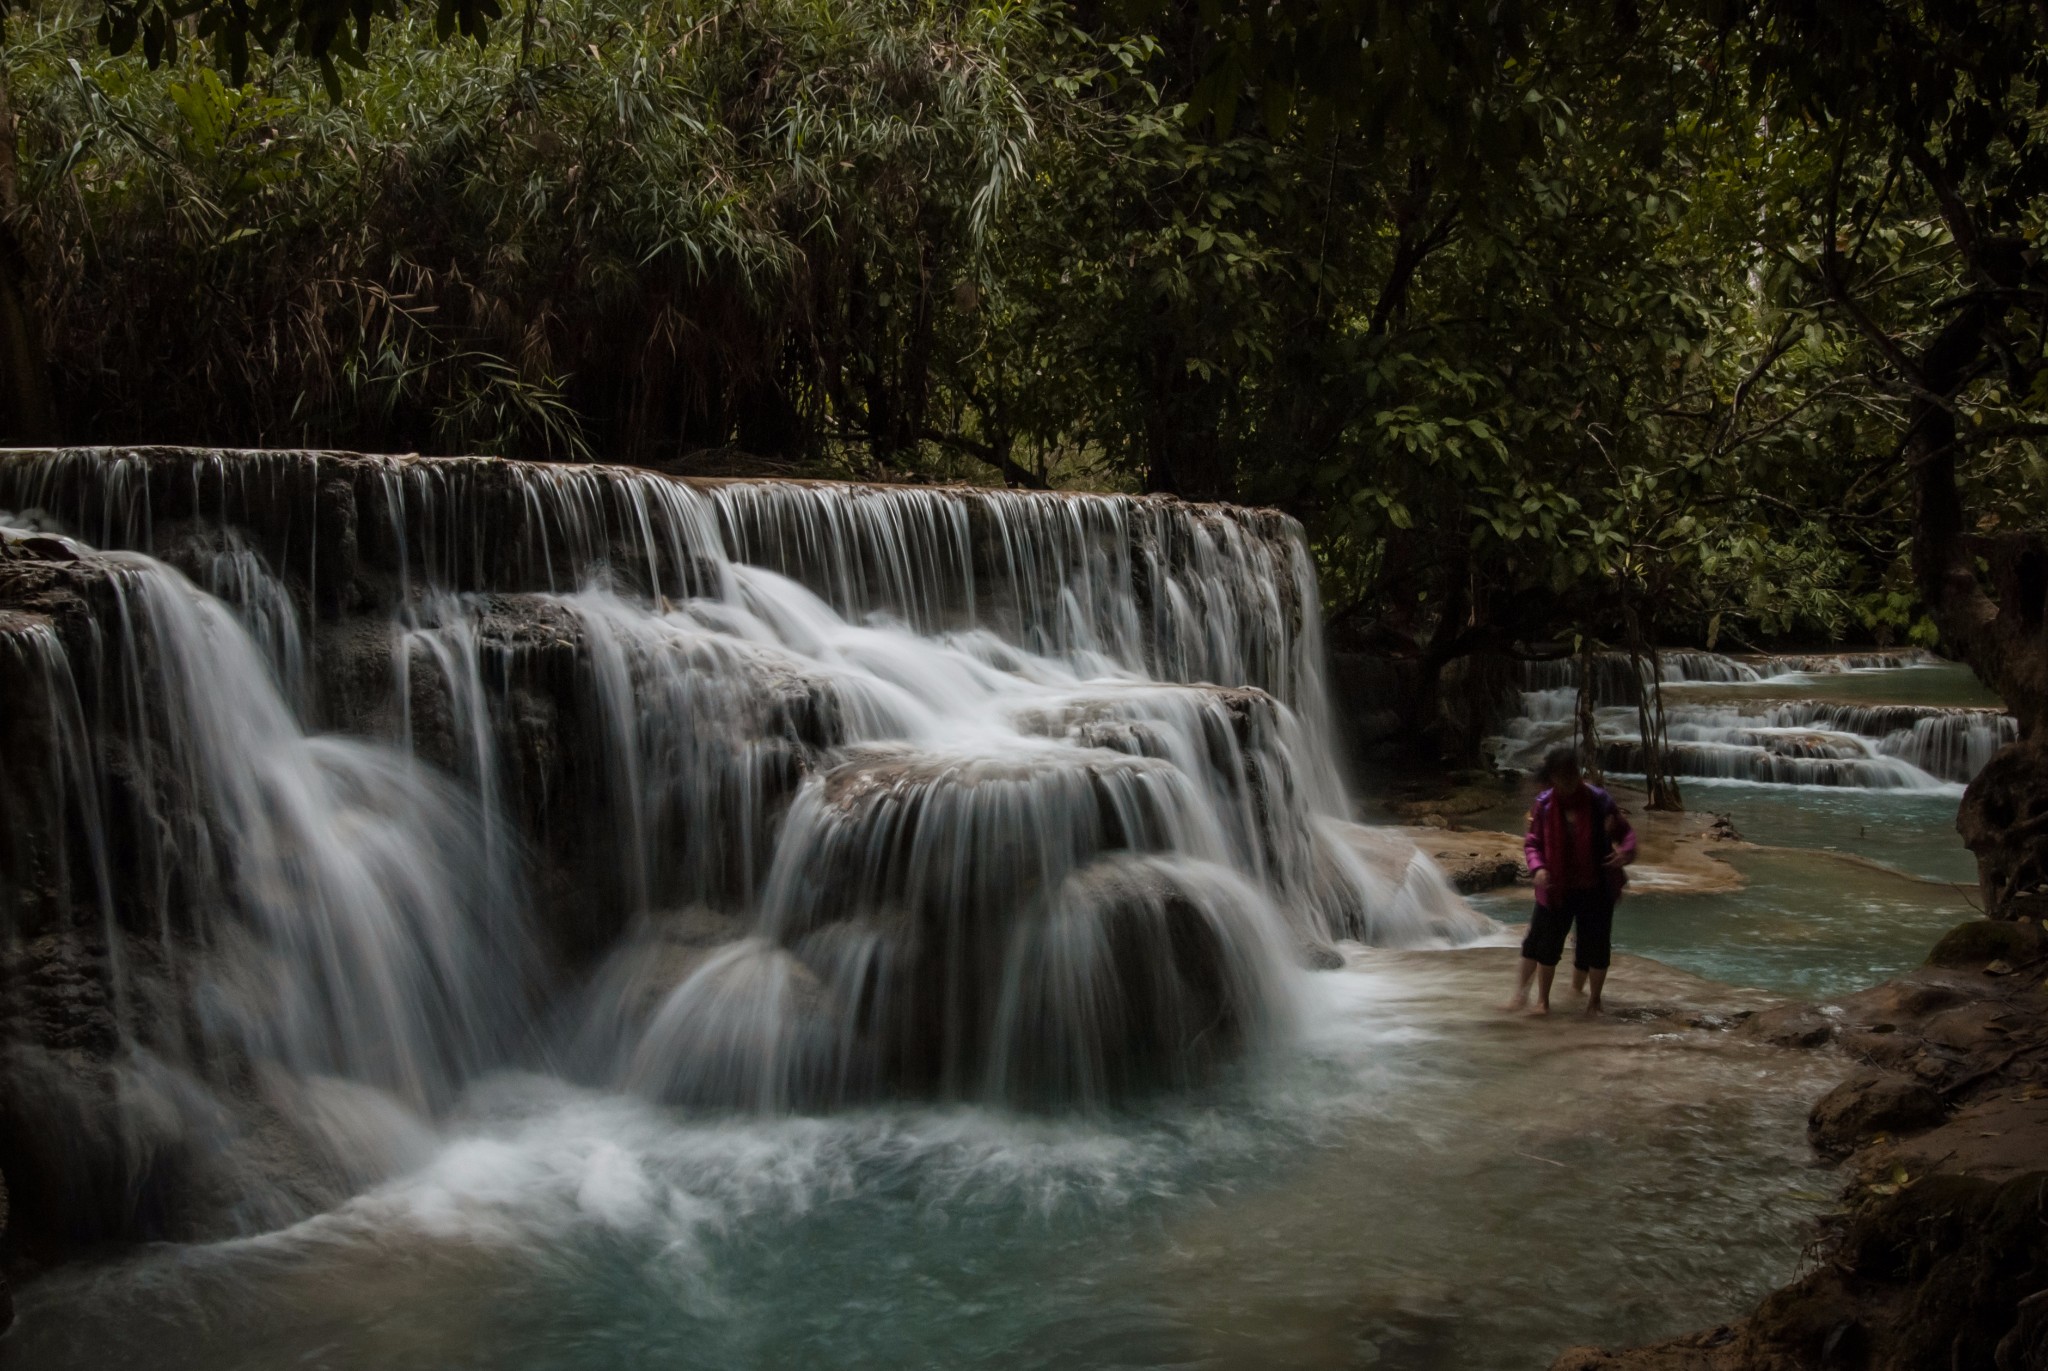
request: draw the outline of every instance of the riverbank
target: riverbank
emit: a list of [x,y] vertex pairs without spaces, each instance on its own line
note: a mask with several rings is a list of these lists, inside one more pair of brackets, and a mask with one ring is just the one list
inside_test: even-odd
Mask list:
[[1809,1117],[1808,1136],[1819,1156],[1840,1160],[1844,1184],[1837,1208],[1824,1221],[1805,1274],[1768,1296],[1746,1319],[1619,1352],[1578,1347],[1559,1355],[1552,1371],[1801,1371],[1824,1366],[1896,1371],[1949,1367],[2028,1371],[2048,1365],[2048,979],[2048,937],[2038,925],[1978,921],[1959,927],[1936,946],[1926,966],[1874,988],[1815,1005],[1771,1009],[1744,1024],[1739,1033],[1787,1047],[1839,1051],[1857,1064],[1857,1071],[1819,1100]]

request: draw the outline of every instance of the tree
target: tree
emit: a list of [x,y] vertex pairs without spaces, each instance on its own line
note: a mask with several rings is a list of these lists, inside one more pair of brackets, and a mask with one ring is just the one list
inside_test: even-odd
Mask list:
[[150,73],[140,61],[92,55],[78,25],[56,15],[19,20],[6,71],[34,99],[21,131],[28,190],[18,224],[55,366],[60,417],[77,439],[336,444],[662,462],[735,444],[843,474],[894,476],[936,465],[934,432],[973,462],[973,431],[947,432],[955,398],[933,387],[985,312],[990,236],[1025,183],[1034,149],[1089,113],[1082,81],[1098,56],[1092,43],[1048,22],[1052,7],[935,8],[886,0],[843,9],[776,0],[672,10],[581,0],[550,8],[527,51],[456,52],[414,32],[427,19],[400,14],[376,63],[335,102],[297,60],[257,61],[251,82],[237,87],[189,45]]
[[2041,831],[2048,800],[2048,560],[2038,439],[2048,435],[2048,275],[2038,247],[2048,164],[2048,10],[2019,0],[1867,2],[1766,0],[1739,13],[1729,29],[1746,59],[1756,100],[1815,149],[1812,177],[1785,217],[1782,253],[1858,343],[1849,365],[1869,380],[1895,433],[1888,466],[1911,492],[1912,575],[1944,642],[2002,696],[2020,721],[2023,739],[1979,778],[1964,806],[1964,827],[1979,855],[1987,900],[1995,913],[2048,908],[2048,831]]
[[[317,64],[330,95],[338,100],[342,88],[337,63],[363,67],[377,24],[397,15],[397,0],[105,0],[97,24],[97,41],[116,57],[140,48],[151,68],[176,57],[183,34],[200,40],[240,87],[247,78],[252,47],[270,55],[293,50]],[[0,61],[0,443],[51,442],[60,430],[50,392],[42,331],[24,285],[30,269],[15,226],[22,210],[16,145],[16,121],[4,61]],[[497,0],[433,0],[433,32],[442,41],[457,33],[483,44],[501,11]],[[0,0],[0,59],[4,59],[10,13],[27,7],[27,0]],[[526,0],[529,29],[539,0]]]
[[[198,40],[237,87],[247,82],[253,50],[275,57],[291,51],[317,64],[330,94],[340,97],[341,82],[337,64],[365,67],[379,27],[389,27],[401,14],[401,0],[104,0],[97,24],[97,40],[115,57],[139,50],[152,70],[178,56],[181,41]],[[458,34],[481,45],[488,40],[491,25],[503,14],[498,0],[405,0],[404,11],[431,12],[432,40],[445,42]],[[25,0],[0,0],[0,11],[25,6]],[[407,37],[422,38],[426,30],[410,27]],[[528,0],[529,23],[537,0]]]
[[[1830,4],[1544,6],[1484,1],[924,6],[905,0],[692,0],[666,7],[572,0],[522,10],[520,44],[473,49],[495,12],[393,4],[103,5],[15,13],[0,71],[18,97],[14,292],[48,349],[56,423],[70,439],[260,442],[594,456],[682,468],[737,445],[807,474],[1138,488],[1281,505],[1309,528],[1338,641],[1416,657],[1420,716],[1461,657],[1555,655],[1582,641],[1653,656],[1661,645],[1941,633],[2028,711],[2023,613],[1986,619],[2025,580],[2038,512],[2040,287],[2025,239],[2035,214],[2033,7]],[[1949,598],[1939,630],[1920,609],[1936,589]]]

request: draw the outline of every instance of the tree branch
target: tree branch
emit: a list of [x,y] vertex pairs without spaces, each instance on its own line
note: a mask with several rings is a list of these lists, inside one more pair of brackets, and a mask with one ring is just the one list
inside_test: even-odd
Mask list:
[[1018,464],[1003,451],[993,446],[956,433],[949,433],[928,427],[917,430],[917,437],[952,449],[974,458],[996,469],[1010,486],[1042,490],[1050,489],[1047,483],[1030,470]]

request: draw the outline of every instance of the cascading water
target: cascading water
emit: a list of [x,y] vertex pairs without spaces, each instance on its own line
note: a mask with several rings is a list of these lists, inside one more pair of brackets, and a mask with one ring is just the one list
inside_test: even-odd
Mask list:
[[[531,976],[514,873],[486,860],[476,836],[486,829],[475,801],[389,747],[305,734],[283,691],[300,678],[300,661],[278,659],[298,642],[275,615],[290,600],[274,581],[240,601],[276,633],[259,642],[230,607],[164,564],[139,553],[116,551],[91,558],[109,612],[91,656],[111,665],[95,683],[96,720],[87,723],[67,651],[46,621],[29,621],[15,641],[37,648],[65,756],[50,770],[64,826],[92,836],[84,866],[107,914],[141,922],[170,966],[185,949],[204,957],[246,938],[231,974],[208,978],[191,1008],[203,1037],[222,1039],[301,1074],[332,1073],[376,1085],[418,1105],[437,1100],[495,1056],[522,1010],[518,989]],[[108,809],[115,812],[125,870],[116,873],[104,839]],[[250,591],[263,573],[244,564],[236,588]],[[119,752],[93,751],[113,735]]]
[[[1721,893],[1676,890],[1639,880],[1621,911],[1618,936],[1635,951],[1713,978],[1809,997],[1860,988],[1918,964],[1941,934],[1976,912],[1976,861],[1956,836],[1957,805],[1967,785],[1999,749],[2017,737],[2016,723],[1965,667],[1917,650],[1779,657],[1662,653],[1666,774],[1680,777],[1682,798],[1693,815],[1645,823],[1682,846],[1707,812],[1726,820],[1712,831],[1741,833],[1749,845],[1720,848],[1719,876],[1741,886]],[[1530,664],[1517,713],[1492,744],[1506,766],[1532,769],[1548,747],[1572,738],[1580,661]],[[1644,767],[1639,741],[1639,679],[1625,654],[1595,655],[1589,676],[1601,765],[1628,798]],[[1520,809],[1497,816],[1503,827],[1520,827]]]
[[[436,1109],[483,1068],[522,1059],[663,1101],[773,1112],[907,1095],[1085,1108],[1196,1080],[1273,1040],[1290,1018],[1292,969],[1344,937],[1407,946],[1470,940],[1489,929],[1415,851],[1348,823],[1322,692],[1313,573],[1296,529],[1276,516],[1129,498],[672,481],[618,469],[333,455],[71,451],[0,454],[0,508],[14,508],[4,567],[26,611],[0,625],[50,718],[54,762],[14,778],[10,802],[45,809],[43,863],[70,881],[62,892],[20,863],[10,874],[16,936],[98,920],[117,996],[142,992],[160,1009],[123,1041],[224,1102],[246,1076],[373,1088],[398,1115]],[[353,1145],[364,1112],[327,1092],[325,1146]],[[142,971],[119,964],[141,937],[155,950]]]
[[[1804,1113],[1828,1066],[1677,1018],[1588,1029],[1551,1053],[1489,1013],[1511,950],[1375,951],[1499,940],[1399,833],[1349,823],[1322,686],[1312,569],[1296,528],[1278,516],[1148,499],[667,479],[598,466],[165,450],[0,453],[0,778],[0,1171],[13,1186],[13,1229],[55,1256],[102,1238],[183,1237],[37,1277],[0,1357],[51,1368],[486,1364],[529,1371],[894,1365],[1520,1365],[1575,1336],[1621,1342],[1742,1308],[1796,1261],[1803,1199]],[[1648,965],[1626,970],[1632,993],[1718,1015],[1761,1003]],[[1547,1235],[1589,1211],[1617,1219],[1584,1253]]]
[[[2018,738],[2016,721],[1997,708],[1923,704],[1849,702],[1824,698],[1831,683],[1869,675],[1937,671],[1937,660],[1921,652],[1735,658],[1700,652],[1662,653],[1668,770],[1680,776],[1794,786],[1854,787],[1881,790],[1955,790],[1972,779],[1998,749]],[[1527,664],[1519,716],[1508,721],[1494,751],[1504,765],[1528,768],[1547,745],[1571,734],[1579,664],[1568,660]],[[1627,656],[1603,653],[1593,659],[1591,681],[1602,767],[1626,775],[1642,768],[1636,699],[1640,689]],[[1771,698],[1785,692],[1813,698]]]

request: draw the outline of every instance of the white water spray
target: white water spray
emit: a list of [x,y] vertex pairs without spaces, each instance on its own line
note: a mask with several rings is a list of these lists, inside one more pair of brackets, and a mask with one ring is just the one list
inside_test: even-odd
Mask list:
[[[667,1100],[775,1111],[908,1093],[1082,1107],[1192,1080],[1283,1035],[1298,950],[1341,937],[1409,946],[1471,939],[1487,929],[1425,858],[1349,824],[1324,701],[1312,568],[1296,528],[1275,516],[1143,499],[765,483],[688,484],[619,469],[288,454],[63,452],[0,457],[0,498],[111,549],[80,564],[112,590],[119,624],[104,694],[122,701],[121,736],[153,740],[160,827],[175,836],[160,884],[164,918],[198,909],[258,935],[237,976],[210,991],[215,1031],[258,1058],[374,1084],[422,1104],[517,1048],[523,998],[539,984],[518,881],[527,866],[583,872],[588,885],[552,892],[552,940],[602,952],[600,971],[557,1015],[570,1071]],[[357,642],[383,616],[377,688],[319,645]],[[320,717],[381,728],[388,745],[306,733]],[[144,554],[162,544],[203,575],[211,596]]]

